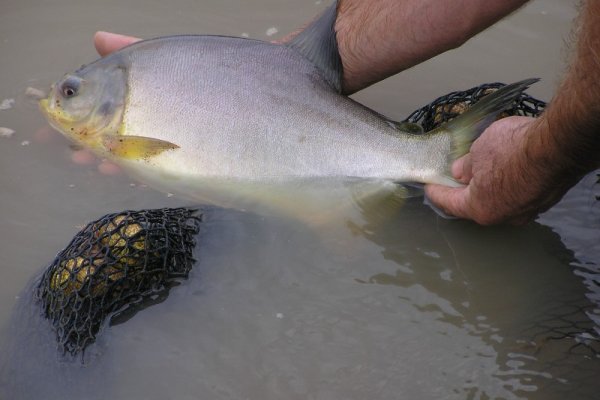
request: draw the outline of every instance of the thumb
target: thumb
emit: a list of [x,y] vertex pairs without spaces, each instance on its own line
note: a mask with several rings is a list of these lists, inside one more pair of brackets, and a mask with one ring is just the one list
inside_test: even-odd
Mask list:
[[429,184],[425,186],[425,192],[430,201],[436,206],[438,207],[448,214],[461,218],[470,218],[468,207],[467,198],[469,187],[463,187],[455,188],[434,184]]

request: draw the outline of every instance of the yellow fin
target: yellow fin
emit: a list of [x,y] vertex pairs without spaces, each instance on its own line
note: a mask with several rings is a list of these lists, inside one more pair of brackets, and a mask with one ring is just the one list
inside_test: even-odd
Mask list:
[[138,136],[129,136],[103,135],[102,142],[105,149],[112,154],[118,157],[128,159],[147,159],[157,155],[165,151],[179,148],[178,145],[158,139]]
[[358,184],[353,187],[353,198],[361,213],[367,226],[376,227],[383,224],[393,218],[405,202],[407,198],[412,197],[411,193],[406,187],[390,181],[377,181],[373,182],[366,182]]

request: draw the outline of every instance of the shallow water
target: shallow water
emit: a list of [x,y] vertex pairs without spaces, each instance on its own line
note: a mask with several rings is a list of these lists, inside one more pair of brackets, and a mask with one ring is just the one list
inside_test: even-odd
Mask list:
[[[152,190],[121,175],[105,177],[94,165],[74,165],[67,141],[50,131],[34,104],[23,93],[28,86],[44,88],[66,72],[96,57],[90,40],[98,28],[146,37],[182,33],[244,34],[266,40],[283,36],[326,6],[315,1],[136,1],[102,2],[5,0],[0,8],[0,100],[15,98],[15,107],[0,111],[0,126],[16,130],[12,138],[0,138],[0,225],[0,325],[5,327],[0,364],[8,365],[14,374],[0,376],[0,398],[226,399],[439,398],[594,398],[599,389],[598,327],[599,311],[600,208],[594,174],[586,178],[562,202],[530,226],[517,228],[481,228],[467,222],[442,220],[419,201],[409,201],[397,218],[378,229],[348,230],[345,226],[320,234],[289,220],[209,208],[199,241],[198,262],[186,283],[172,290],[167,300],[144,310],[125,323],[107,328],[90,351],[87,364],[58,361],[48,328],[27,299],[27,285],[85,223],[104,214],[129,209],[190,205],[187,201]],[[440,95],[491,81],[514,81],[534,75],[543,78],[529,93],[548,101],[565,67],[566,42],[575,12],[574,2],[539,0],[463,46],[355,95],[358,100],[397,120]]]

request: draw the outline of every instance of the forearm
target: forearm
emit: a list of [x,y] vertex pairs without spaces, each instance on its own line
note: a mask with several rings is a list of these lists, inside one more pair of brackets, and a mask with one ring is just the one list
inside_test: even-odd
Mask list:
[[344,68],[343,90],[347,93],[354,92],[448,50],[458,47],[471,37],[480,32],[527,2],[527,0],[455,0],[451,1],[437,0],[339,0],[336,28],[338,45]]
[[600,2],[596,0],[586,0],[583,5],[579,20],[577,42],[571,63],[564,79],[544,114],[540,117],[537,126],[528,137],[527,150],[527,157],[538,161],[537,165],[552,174],[551,178],[574,183],[587,173],[600,167]]

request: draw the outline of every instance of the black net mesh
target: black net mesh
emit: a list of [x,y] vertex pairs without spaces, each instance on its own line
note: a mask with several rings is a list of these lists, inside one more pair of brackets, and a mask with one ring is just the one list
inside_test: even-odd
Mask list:
[[186,278],[195,260],[192,254],[201,219],[194,209],[176,208],[124,212],[106,215],[90,223],[74,237],[67,247],[60,252],[44,273],[37,289],[37,298],[41,302],[44,314],[54,326],[58,343],[62,351],[74,355],[82,353],[89,344],[93,343],[106,318],[132,305],[166,290],[182,278]]
[[[411,113],[404,121],[414,123],[420,124],[425,132],[434,129],[443,123],[457,116],[465,111],[484,96],[493,92],[506,85],[502,83],[488,83],[463,91],[452,92],[435,100],[427,105]],[[527,116],[537,116],[545,109],[546,102],[536,99],[525,93],[522,93],[511,108],[500,114],[499,118],[516,115]]]

